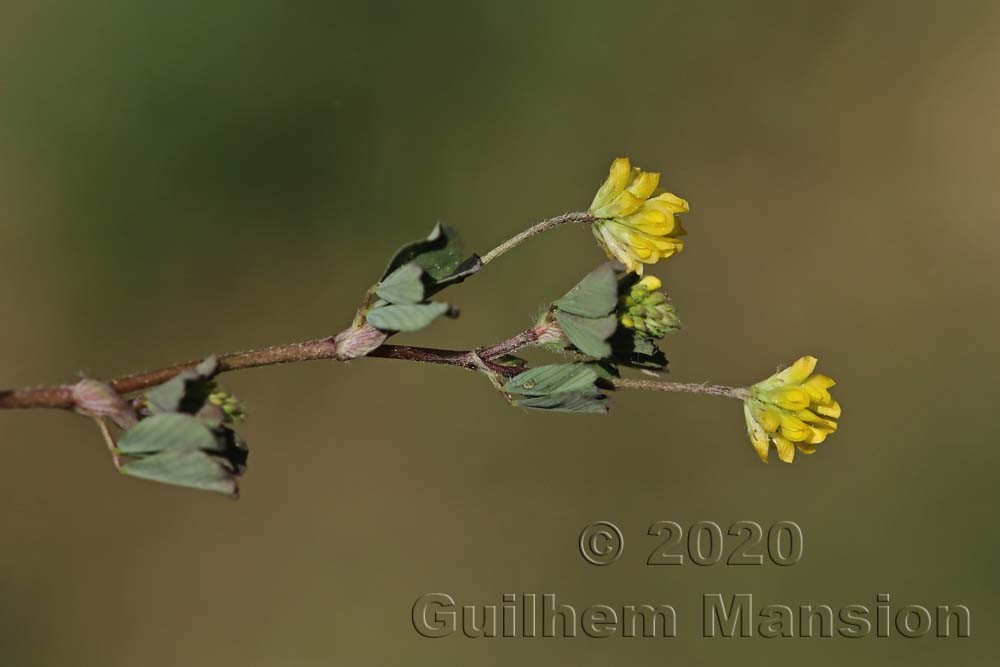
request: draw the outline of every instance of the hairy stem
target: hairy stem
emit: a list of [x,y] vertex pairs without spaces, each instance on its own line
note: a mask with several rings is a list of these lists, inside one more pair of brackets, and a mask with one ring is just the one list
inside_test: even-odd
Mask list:
[[[484,365],[490,370],[509,375],[513,369],[491,363],[495,359],[535,342],[538,335],[531,329],[494,345],[476,350],[462,351],[394,345],[383,345],[368,353],[368,357],[397,359],[462,367],[472,370],[481,370]],[[280,364],[320,360],[344,361],[337,353],[335,339],[331,337],[218,356],[220,373]],[[73,385],[57,385],[0,391],[0,409],[53,408],[71,410],[77,407]],[[145,390],[167,381],[183,371],[197,365],[200,361],[192,361],[134,374],[107,381],[118,394],[125,395]]]
[[588,212],[570,212],[551,218],[542,221],[502,243],[481,258],[482,264],[485,265],[511,250],[530,238],[558,226],[569,223],[588,223],[594,221],[594,217]]
[[664,382],[630,379],[617,379],[612,382],[616,388],[650,390],[672,392],[696,393],[728,397],[743,400],[749,395],[748,389],[703,383],[688,383]]
[[537,328],[533,328],[522,332],[512,337],[491,346],[480,348],[476,351],[479,357],[484,360],[493,360],[508,354],[511,354],[524,347],[529,346],[537,342],[541,331]]

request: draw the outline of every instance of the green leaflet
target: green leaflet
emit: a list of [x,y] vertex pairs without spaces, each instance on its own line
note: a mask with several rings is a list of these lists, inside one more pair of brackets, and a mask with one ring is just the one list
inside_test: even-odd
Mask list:
[[533,368],[518,375],[507,382],[503,388],[507,393],[529,396],[543,396],[560,393],[589,390],[597,391],[595,384],[599,376],[598,371],[593,364],[583,363],[545,365]]
[[595,359],[604,359],[611,356],[612,348],[607,341],[614,333],[618,325],[616,310],[618,299],[618,286],[613,263],[605,263],[592,271],[581,280],[564,296],[553,304],[548,317],[553,318],[572,346],[582,354]]
[[564,296],[553,304],[560,310],[580,317],[599,318],[606,316],[614,312],[618,299],[618,289],[613,263],[605,263],[592,271],[586,276]]
[[437,224],[426,239],[409,244],[397,251],[383,275],[383,280],[400,267],[409,263],[417,264],[425,273],[426,298],[447,286],[460,282],[477,272],[481,267],[481,261],[477,255],[465,256],[457,233],[449,227]]
[[146,392],[146,409],[152,414],[179,412],[194,414],[202,407],[216,386],[212,380],[218,371],[218,359],[214,356],[210,356],[194,368],[183,371],[170,380]]
[[400,267],[384,278],[375,288],[376,294],[387,302],[394,304],[417,304],[425,298],[424,285],[422,281],[424,270],[413,262]]
[[612,352],[611,345],[606,341],[615,331],[618,325],[617,317],[613,314],[598,318],[582,317],[558,310],[556,314],[556,320],[562,331],[572,344],[583,354],[596,359],[602,359],[610,356]]
[[[140,411],[145,417],[121,435],[116,446],[117,453],[126,459],[119,469],[123,474],[185,487],[209,490],[235,496],[238,492],[237,478],[245,470],[248,451],[246,445],[226,423],[231,420],[223,408],[208,399],[216,387],[213,378],[218,371],[218,360],[211,356],[196,367],[182,372],[173,378],[147,392]],[[226,397],[233,398],[221,393],[223,404]]]
[[380,298],[365,314],[366,321],[375,328],[388,332],[415,331],[425,327],[440,315],[458,313],[446,304],[426,301],[431,296],[445,287],[462,281],[482,268],[478,255],[464,256],[457,234],[451,229],[438,224],[426,239],[409,244],[397,251],[373,292]]
[[503,390],[511,394],[513,404],[521,407],[544,410],[579,413],[608,413],[607,396],[601,391],[597,383],[612,376],[610,371],[596,363],[571,363],[541,366],[526,371],[508,381]]
[[129,462],[121,467],[121,473],[134,477],[161,482],[183,487],[212,491],[234,497],[238,496],[238,485],[234,475],[238,473],[228,461],[198,449],[176,449],[166,451]]
[[515,400],[513,404],[522,407],[543,410],[577,413],[606,414],[609,409],[607,401],[607,396],[600,392],[569,392],[544,396],[538,396],[526,397]]
[[178,413],[165,413],[152,416],[142,420],[121,436],[116,447],[123,454],[133,455],[180,449],[194,449],[216,451],[223,451],[223,446],[208,427],[195,417]]
[[367,322],[380,330],[389,331],[414,331],[424,328],[441,315],[448,313],[451,309],[448,304],[439,302],[404,304],[392,304],[374,308],[367,313]]

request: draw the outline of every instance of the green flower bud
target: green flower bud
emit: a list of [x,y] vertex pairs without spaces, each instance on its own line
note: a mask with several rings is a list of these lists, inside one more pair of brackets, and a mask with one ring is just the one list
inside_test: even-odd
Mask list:
[[246,410],[244,404],[234,396],[223,391],[216,391],[209,395],[208,401],[222,410],[225,416],[226,422],[241,422],[246,416]]
[[665,293],[658,291],[662,284],[655,276],[646,276],[630,288],[628,292],[621,297],[619,303],[619,320],[624,327],[634,330],[652,338],[659,339],[680,329],[681,323],[676,311]]

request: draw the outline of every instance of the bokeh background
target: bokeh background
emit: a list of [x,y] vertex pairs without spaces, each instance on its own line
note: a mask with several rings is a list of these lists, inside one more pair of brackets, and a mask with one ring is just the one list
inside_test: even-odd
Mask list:
[[[0,387],[70,381],[81,371],[100,378],[220,352],[333,334],[348,323],[359,297],[398,245],[426,234],[437,220],[459,228],[471,250],[485,251],[538,219],[587,206],[614,155],[627,154],[692,203],[686,251],[657,268],[687,327],[666,343],[674,380],[749,384],[807,352],[840,381],[843,427],[812,457],[762,466],[747,442],[739,404],[709,397],[622,392],[609,418],[511,410],[482,379],[458,370],[383,360],[308,364],[244,372],[224,381],[250,404],[251,465],[240,502],[121,477],[113,471],[93,424],[72,415],[29,412],[0,414],[0,661],[8,665],[606,665],[739,661],[743,664],[992,664],[997,651],[997,446],[999,201],[1000,5],[994,2],[296,2],[41,1],[0,5]],[[429,591],[449,592],[462,604],[499,604],[502,593],[552,593],[571,605],[671,602],[681,618],[678,639],[422,640],[409,622],[413,600]],[[973,612],[972,639],[701,639],[701,595],[754,592],[759,603],[869,605],[886,592],[896,604],[967,604]],[[505,338],[603,258],[586,229],[563,228],[536,239],[446,295],[464,314],[398,342],[463,348]],[[793,568],[647,567],[649,523],[796,520],[805,532],[805,555]],[[575,545],[584,524],[614,519],[626,534],[625,554],[610,568],[587,566]]]

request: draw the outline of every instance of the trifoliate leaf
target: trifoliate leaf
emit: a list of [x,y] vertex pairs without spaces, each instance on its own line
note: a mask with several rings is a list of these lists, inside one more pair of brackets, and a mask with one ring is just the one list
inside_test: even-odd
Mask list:
[[178,449],[166,451],[129,462],[121,466],[120,471],[127,475],[189,488],[212,491],[235,497],[238,495],[238,486],[235,476],[237,472],[233,465],[225,459],[197,449]]
[[212,380],[218,371],[218,359],[214,356],[210,356],[196,367],[183,371],[170,380],[148,391],[145,396],[145,405],[148,412],[152,414],[179,412],[194,414],[199,411],[215,388],[215,384]]
[[423,269],[414,263],[409,263],[398,268],[384,278],[375,288],[376,294],[387,302],[395,304],[411,304],[418,303],[425,298],[424,285],[422,281]]
[[179,449],[196,449],[222,452],[224,448],[209,428],[195,417],[178,413],[165,413],[146,418],[124,433],[118,441],[117,448],[121,453],[130,455],[151,453]]
[[533,396],[543,396],[552,394],[590,390],[596,391],[595,381],[599,378],[599,374],[594,364],[582,363],[544,365],[533,368],[518,375],[507,382],[503,389],[506,393]]
[[618,325],[617,315],[613,314],[598,318],[581,317],[558,309],[555,316],[560,328],[568,340],[584,355],[597,359],[601,359],[611,356],[612,349],[607,340],[615,331]]
[[608,412],[607,396],[599,392],[567,392],[543,396],[536,396],[520,398],[514,401],[513,404],[522,407],[534,409],[576,413],[587,413],[604,414]]
[[586,276],[564,296],[553,304],[560,310],[580,317],[600,318],[614,312],[618,299],[618,286],[613,263],[605,263],[594,270]]
[[450,311],[448,304],[437,302],[430,303],[406,304],[392,304],[374,308],[367,313],[367,322],[378,329],[385,331],[415,331],[425,327],[438,317]]
[[474,254],[468,257],[464,255],[457,233],[448,227],[438,223],[426,239],[406,245],[395,254],[383,276],[383,280],[400,267],[412,262],[424,270],[425,298],[449,285],[460,282],[477,272],[481,267],[480,258]]
[[244,472],[248,453],[245,443],[225,423],[234,419],[241,411],[239,402],[232,396],[219,392],[212,396],[216,386],[212,379],[220,368],[216,357],[210,357],[196,367],[185,371],[146,393],[140,414],[148,414],[120,437],[115,450],[127,459],[119,468],[124,474],[187,487],[211,490],[234,496],[239,492],[235,477]]

